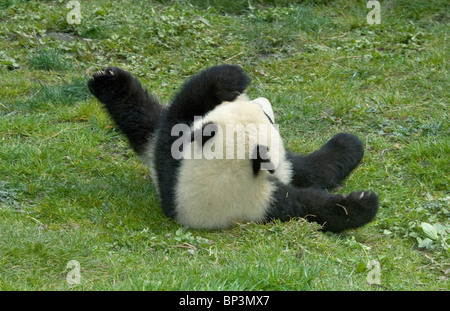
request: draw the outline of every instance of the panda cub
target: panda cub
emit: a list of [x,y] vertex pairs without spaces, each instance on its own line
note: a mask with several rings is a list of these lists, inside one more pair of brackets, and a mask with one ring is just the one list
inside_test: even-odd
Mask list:
[[153,96],[149,94],[131,74],[117,67],[108,67],[94,74],[88,82],[89,89],[105,107],[116,124],[128,139],[131,146],[144,163],[148,165],[165,214],[180,223],[193,228],[216,229],[226,228],[236,222],[268,222],[274,219],[286,221],[296,216],[321,224],[324,231],[338,232],[362,226],[374,218],[378,209],[378,196],[372,192],[353,192],[348,195],[336,194],[328,192],[337,187],[359,163],[363,155],[363,144],[355,135],[344,133],[337,134],[318,150],[308,155],[298,155],[285,150],[274,117],[270,103],[266,98],[249,99],[244,93],[251,80],[241,67],[233,65],[220,65],[206,69],[187,80],[168,106],[164,106]]

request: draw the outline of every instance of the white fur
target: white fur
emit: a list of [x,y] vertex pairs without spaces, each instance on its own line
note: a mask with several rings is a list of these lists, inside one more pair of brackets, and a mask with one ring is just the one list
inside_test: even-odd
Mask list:
[[[185,158],[181,162],[176,188],[176,202],[177,220],[182,224],[196,228],[215,229],[224,228],[235,222],[242,221],[258,222],[263,220],[276,186],[271,176],[284,183],[290,183],[292,172],[290,164],[285,157],[285,151],[278,130],[268,119],[263,111],[272,111],[268,100],[256,102],[249,101],[246,96],[240,96],[236,101],[223,103],[194,123],[193,130],[202,128],[203,124],[210,122],[218,125],[222,135],[216,134],[212,140],[216,148],[223,142],[222,159],[207,159],[201,156],[202,148],[195,148],[196,141],[191,142],[184,150]],[[275,173],[271,174],[266,170],[262,170],[255,176],[253,172],[250,156],[258,141],[254,139],[261,131],[258,125],[267,130],[267,143],[271,160],[277,160]],[[245,137],[245,158],[237,158],[238,140],[225,140],[227,125],[236,126]],[[234,150],[235,159],[226,159],[227,151]],[[248,126],[253,124],[257,127]]]
[[271,120],[273,124],[274,123],[275,123],[274,119],[274,115],[272,107],[268,99],[262,97],[252,100],[252,102],[256,103],[261,106],[263,110]]

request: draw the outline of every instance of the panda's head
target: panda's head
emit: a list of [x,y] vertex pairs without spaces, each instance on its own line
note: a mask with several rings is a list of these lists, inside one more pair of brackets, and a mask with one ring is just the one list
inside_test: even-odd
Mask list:
[[270,102],[264,98],[258,98],[250,101],[247,96],[242,95],[232,102],[225,102],[218,106],[203,117],[196,118],[191,128],[191,145],[188,149],[189,155],[195,159],[218,160],[245,160],[256,174],[261,170],[266,170],[274,173],[280,161],[280,157],[284,157],[284,150],[277,126],[274,122],[274,115]]

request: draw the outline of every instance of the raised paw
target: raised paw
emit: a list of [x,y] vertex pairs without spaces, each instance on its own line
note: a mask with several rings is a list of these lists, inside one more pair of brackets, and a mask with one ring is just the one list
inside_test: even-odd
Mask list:
[[250,78],[244,71],[242,68],[236,65],[221,65],[219,66],[211,67],[205,71],[207,79],[211,79],[211,82],[214,83],[213,87],[215,91],[217,97],[219,101],[232,101],[236,99],[240,94],[244,93],[246,89],[250,82]]
[[109,101],[111,98],[116,97],[128,87],[133,78],[129,73],[117,67],[107,67],[93,74],[92,78],[88,82],[88,86],[91,93],[97,97],[101,102]]
[[339,185],[361,161],[364,153],[363,143],[357,136],[347,133],[339,133],[331,138],[320,150],[310,155],[310,157],[318,167],[316,170],[320,172],[320,176],[322,176],[323,180],[322,184],[328,189],[332,189]]

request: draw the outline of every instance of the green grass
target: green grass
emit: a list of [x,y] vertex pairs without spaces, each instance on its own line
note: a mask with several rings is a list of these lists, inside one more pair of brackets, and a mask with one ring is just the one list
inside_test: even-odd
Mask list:
[[[448,5],[446,1],[381,1],[381,25],[367,25],[366,1],[102,1],[81,1],[82,19],[79,25],[66,23],[66,1],[4,1],[0,3],[0,251],[0,290],[448,290],[450,216],[449,171],[450,138],[449,127]],[[381,208],[376,220],[363,228],[336,235],[319,233],[316,225],[296,219],[286,223],[240,224],[223,231],[207,231],[184,228],[163,216],[147,167],[139,162],[100,105],[88,92],[86,82],[90,74],[107,65],[118,65],[136,74],[150,90],[166,102],[188,76],[206,67],[222,63],[235,63],[243,66],[253,79],[249,92],[252,97],[266,96],[272,103],[287,148],[304,154],[318,148],[339,131],[355,132],[364,142],[366,151],[362,164],[338,191],[375,190],[380,196]],[[367,266],[372,259],[380,263],[380,285],[369,285],[366,278],[373,270]],[[80,262],[80,284],[69,284],[66,279],[72,270],[67,265],[72,259]],[[433,225],[436,234],[430,233],[427,224]]]
[[30,55],[29,60],[30,66],[32,69],[51,70],[60,70],[71,69],[69,64],[62,53],[56,50],[40,50]]

